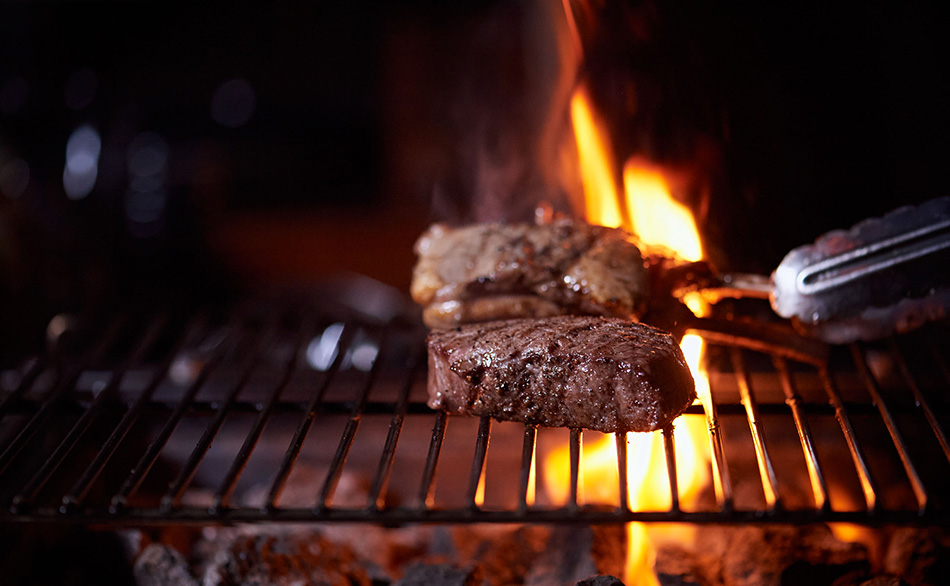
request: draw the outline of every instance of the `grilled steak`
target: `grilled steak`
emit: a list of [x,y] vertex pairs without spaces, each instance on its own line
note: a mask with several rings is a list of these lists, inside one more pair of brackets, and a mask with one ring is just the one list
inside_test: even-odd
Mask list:
[[430,332],[428,339],[428,405],[451,413],[492,416],[498,419],[542,425],[592,429],[604,432],[648,431],[665,427],[696,398],[693,380],[681,351],[670,334],[649,326],[615,318],[580,316],[557,316],[552,318],[497,321]]
[[562,219],[542,224],[479,224],[456,228],[436,224],[420,237],[415,246],[418,260],[414,270],[411,290],[412,298],[424,307],[424,322],[431,327],[450,327],[462,323],[521,317],[546,317],[563,314],[603,315],[629,318],[638,315],[644,306],[648,289],[647,274],[641,254],[629,235],[621,230]]

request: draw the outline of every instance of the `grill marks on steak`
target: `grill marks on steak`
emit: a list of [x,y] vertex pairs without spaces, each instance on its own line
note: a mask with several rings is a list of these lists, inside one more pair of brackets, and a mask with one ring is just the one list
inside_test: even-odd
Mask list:
[[415,248],[418,258],[413,274],[411,296],[424,307],[424,321],[431,327],[449,327],[462,323],[521,317],[547,317],[566,313],[626,317],[636,316],[641,312],[648,292],[647,275],[640,251],[621,230],[562,219],[544,224],[480,224],[454,228],[436,223],[418,239]]
[[429,406],[452,413],[490,416],[503,420],[550,426],[585,428],[606,432],[651,431],[666,426],[696,399],[694,383],[681,351],[671,335],[655,328],[621,319],[579,316],[558,316],[544,319],[521,319],[460,326],[452,330],[432,331],[428,337],[429,381]]

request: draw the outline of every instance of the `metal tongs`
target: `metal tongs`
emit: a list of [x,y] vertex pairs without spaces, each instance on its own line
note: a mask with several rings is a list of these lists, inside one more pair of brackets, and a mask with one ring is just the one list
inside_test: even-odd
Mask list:
[[814,243],[799,247],[789,252],[770,277],[743,274],[723,275],[710,291],[722,296],[768,298],[775,313],[782,317],[791,319],[796,326],[830,343],[845,343],[857,340],[870,340],[915,328],[926,322],[947,317],[950,306],[950,197],[929,200],[921,205],[898,208],[880,218],[868,219],[847,230],[836,230],[820,236]]

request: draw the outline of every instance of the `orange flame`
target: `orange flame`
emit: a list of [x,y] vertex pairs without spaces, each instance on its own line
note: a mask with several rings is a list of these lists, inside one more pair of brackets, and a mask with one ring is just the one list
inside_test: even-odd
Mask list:
[[[664,249],[687,261],[701,260],[703,253],[697,228],[689,209],[672,199],[663,171],[640,159],[630,158],[623,169],[624,198],[622,207],[609,143],[592,108],[585,88],[579,87],[571,99],[571,115],[580,163],[586,219],[591,223],[628,229],[645,245]],[[626,436],[628,504],[633,511],[670,510],[672,500],[662,432],[630,433]],[[604,435],[587,432],[582,452],[577,504],[618,504],[619,486],[616,439],[612,434]],[[700,417],[682,417],[676,420],[675,446],[677,485],[681,506],[687,508],[709,480],[709,449],[704,418]],[[652,569],[653,555],[646,525],[632,522],[628,527],[628,550],[625,580],[628,584],[658,584]],[[563,505],[568,500],[569,447],[565,445],[548,454],[543,467],[544,488],[552,503]],[[700,366],[702,358],[702,340],[694,336],[685,336],[682,346],[702,400],[709,400],[708,378]],[[683,531],[677,538],[690,539],[689,531]]]

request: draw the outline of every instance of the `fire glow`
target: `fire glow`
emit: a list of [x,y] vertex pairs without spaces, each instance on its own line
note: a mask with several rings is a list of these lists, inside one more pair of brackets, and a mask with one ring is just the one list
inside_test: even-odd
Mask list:
[[[582,85],[575,92],[571,101],[571,116],[580,164],[586,219],[590,223],[627,229],[646,247],[666,250],[687,261],[700,260],[703,256],[698,230],[688,209],[673,199],[662,171],[641,159],[629,158],[623,169],[623,197],[619,194],[610,145]],[[653,433],[628,433],[626,437],[627,501],[632,511],[663,511],[672,508],[672,498],[661,430]],[[619,470],[615,436],[589,432],[582,450],[578,484],[578,504],[616,504],[619,500]],[[709,479],[709,450],[704,419],[699,416],[681,416],[675,423],[676,482],[681,507],[688,508]],[[628,553],[624,579],[627,584],[658,584],[653,570],[652,537],[643,523],[629,523],[628,528]],[[551,502],[563,505],[568,501],[569,449],[566,445],[551,452],[543,463],[544,486]],[[687,334],[680,343],[696,382],[700,402],[709,402],[708,377],[700,366],[703,353],[702,339]],[[693,538],[690,528],[678,527],[670,537],[687,542]]]

